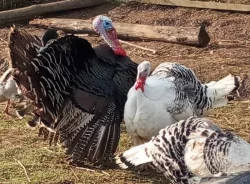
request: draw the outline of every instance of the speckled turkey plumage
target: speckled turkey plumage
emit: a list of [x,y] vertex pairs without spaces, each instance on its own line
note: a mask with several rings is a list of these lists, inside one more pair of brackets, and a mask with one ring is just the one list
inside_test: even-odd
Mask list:
[[131,164],[136,166],[147,163],[153,164],[153,166],[163,172],[165,176],[175,183],[180,184],[198,184],[202,177],[207,177],[214,176],[221,173],[232,173],[236,170],[246,169],[250,164],[250,159],[248,156],[250,149],[250,144],[245,141],[241,138],[229,132],[224,132],[211,121],[205,118],[190,117],[186,121],[183,120],[175,124],[168,126],[164,129],[161,130],[157,136],[152,138],[152,140],[144,144],[132,148],[117,156],[116,158],[116,162],[120,167],[125,169],[129,167]]
[[[161,64],[152,72],[152,76],[167,77],[174,77],[175,85],[176,83],[177,88],[180,91],[184,91],[188,96],[189,100],[194,106],[194,112],[195,110],[197,116],[203,115],[204,111],[208,111],[208,110],[218,106],[219,107],[219,103],[220,103],[219,99],[216,99],[217,92],[215,88],[213,95],[209,94],[208,93],[207,89],[209,84],[210,86],[216,82],[211,82],[207,84],[203,84],[198,80],[196,76],[192,70],[184,66],[177,63],[166,62]],[[235,82],[235,88],[233,91],[238,89],[240,84],[240,79],[238,76],[234,77]],[[181,100],[183,96],[179,96],[180,97],[176,100]],[[226,101],[230,101],[229,99],[225,99]],[[178,93],[177,96],[178,97]]]
[[42,50],[40,54],[26,55],[23,52],[28,52],[27,47],[32,43],[32,39],[23,41],[21,45],[18,40],[27,37],[27,33],[14,29],[10,35],[10,50],[12,65],[16,70],[14,73],[14,77],[21,89],[30,95],[26,96],[35,101],[35,106],[43,110],[36,114],[48,122],[56,122],[54,123],[48,123],[60,134],[60,140],[67,149],[67,152],[71,157],[72,164],[86,160],[95,162],[101,160],[105,154],[114,154],[118,144],[120,133],[120,124],[123,117],[123,113],[126,96],[128,91],[135,81],[137,70],[137,64],[133,62],[127,57],[115,56],[110,48],[106,44],[93,49],[88,41],[77,37],[73,35],[67,35],[55,41]]

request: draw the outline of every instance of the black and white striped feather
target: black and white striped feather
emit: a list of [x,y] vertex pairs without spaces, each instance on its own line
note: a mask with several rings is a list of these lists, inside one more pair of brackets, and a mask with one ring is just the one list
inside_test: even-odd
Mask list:
[[152,138],[152,140],[144,144],[132,148],[117,156],[116,159],[116,163],[122,168],[126,169],[131,164],[136,166],[147,163],[151,163],[155,167],[161,171],[168,178],[174,183],[183,184],[197,184],[202,177],[211,176],[215,176],[221,173],[228,173],[231,167],[231,173],[234,167],[243,167],[248,166],[250,160],[247,155],[250,150],[250,145],[245,141],[239,137],[228,132],[223,132],[211,121],[204,118],[190,117],[185,121],[181,121],[175,124],[169,126],[161,130],[157,136]]
[[234,76],[230,75],[216,82],[214,81],[204,84],[199,81],[196,76],[192,70],[180,64],[168,62],[160,64],[150,75],[154,76],[170,78],[174,81],[178,89],[182,91],[185,91],[188,96],[191,103],[194,104],[194,110],[198,116],[202,115],[208,110],[216,107],[220,107],[226,105],[229,100],[226,96],[239,88],[239,84],[240,78],[239,76]]

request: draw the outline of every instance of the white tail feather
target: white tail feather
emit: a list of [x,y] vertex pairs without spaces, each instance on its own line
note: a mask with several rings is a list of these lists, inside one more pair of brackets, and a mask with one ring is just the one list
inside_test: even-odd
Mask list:
[[206,84],[207,88],[208,86],[208,91],[207,91],[208,96],[214,99],[215,99],[214,104],[215,107],[220,107],[225,105],[225,103],[229,100],[224,99],[220,99],[228,95],[237,87],[236,80],[239,80],[239,77],[236,78],[236,77],[230,74],[224,78],[216,82],[212,81],[212,82]]
[[[148,142],[148,143],[143,144],[132,148],[126,151],[122,154],[116,157],[116,164],[118,164],[121,168],[125,169],[129,168],[128,167],[125,162],[128,162],[133,165],[136,166],[140,165],[145,163],[152,162],[152,160],[151,158],[147,156],[145,148],[150,149],[152,142]],[[123,161],[124,160],[126,161]]]
[[220,99],[214,102],[216,103],[213,104],[213,108],[216,108],[226,106],[224,105],[228,104],[229,101],[228,98],[224,97]]

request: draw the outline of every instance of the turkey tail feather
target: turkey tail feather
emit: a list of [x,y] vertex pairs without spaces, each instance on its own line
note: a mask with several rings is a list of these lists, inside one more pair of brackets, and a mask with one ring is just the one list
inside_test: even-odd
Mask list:
[[29,34],[24,30],[19,30],[15,27],[11,27],[11,30],[9,34],[9,40],[8,42],[10,50],[9,52],[11,57],[10,64],[11,67],[15,68],[18,66],[24,65],[23,67],[25,67],[25,62],[29,62],[29,60],[36,56],[39,49],[42,45],[42,42],[36,37]]
[[149,144],[152,144],[152,142],[148,142],[148,143],[143,144],[132,148],[117,156],[116,158],[116,162],[120,167],[124,169],[128,168],[131,164],[135,166],[136,166],[147,163],[154,161],[149,157],[147,149],[148,146],[149,148]]
[[228,95],[233,92],[234,92],[239,88],[240,84],[240,77],[238,76],[229,75],[224,78],[216,82],[213,81],[205,85],[208,87],[207,90],[208,97],[215,99],[213,105],[213,107],[220,107],[226,105],[228,102],[230,100],[224,97]]
[[55,41],[49,45],[39,54],[36,45],[42,45],[36,38],[21,30],[20,31],[12,27],[9,39],[9,43],[11,59],[11,64],[14,69],[14,79],[24,95],[34,101],[36,106],[40,108],[42,107],[44,112],[48,114],[55,119],[57,117],[65,99],[72,89],[72,83],[76,81],[77,71],[80,71],[84,67],[83,65],[89,60],[96,56],[93,49],[88,41],[72,35],[68,35]]
[[32,58],[36,56],[37,52],[37,51],[42,44],[40,40],[36,37],[29,35],[26,31],[22,30],[19,30],[15,27],[11,27],[11,31],[10,31],[8,43],[9,47],[10,60],[9,65],[10,67],[14,68],[13,73],[14,80],[15,80],[20,89],[24,95],[33,100],[35,100],[35,97],[32,91],[32,86],[30,83],[31,79],[29,75],[33,72],[29,70],[32,66],[31,62]]
[[85,112],[74,104],[72,101],[69,101],[62,112],[62,119],[60,116],[55,128],[60,134],[61,141],[67,149],[66,153],[71,155],[71,159],[72,163],[87,160],[91,162],[97,162],[103,158],[107,154],[114,154],[118,145],[119,139],[119,135],[121,118],[119,112],[116,107],[114,102],[112,101],[108,104],[107,108],[101,112],[93,114],[85,111]]

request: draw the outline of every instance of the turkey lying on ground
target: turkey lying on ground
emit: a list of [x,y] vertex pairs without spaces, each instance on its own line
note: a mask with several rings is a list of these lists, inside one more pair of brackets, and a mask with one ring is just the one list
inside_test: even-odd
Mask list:
[[129,91],[127,101],[125,105],[124,119],[127,131],[132,138],[135,146],[149,141],[154,136],[158,134],[159,130],[180,120],[186,119],[194,115],[199,116],[204,116],[207,111],[213,108],[220,107],[226,105],[230,99],[225,96],[238,88],[240,78],[230,75],[216,82],[214,81],[204,84],[199,81],[192,70],[180,64],[167,62],[161,64],[154,70],[150,76],[149,75],[151,71],[151,64],[147,61],[143,61],[138,67],[137,79],[133,87]]
[[250,144],[245,141],[241,138],[229,132],[224,132],[210,120],[205,118],[191,117],[186,120],[187,121],[182,120],[161,130],[157,136],[152,138],[149,142],[143,144],[132,148],[128,150],[116,157],[116,162],[121,168],[126,169],[130,165],[136,166],[147,163],[151,164],[162,172],[168,178],[174,183],[181,184],[195,184],[199,183],[200,179],[204,177],[216,176],[220,176],[228,173],[232,173],[236,170],[245,170],[249,167],[250,161],[249,152],[250,154]]
[[124,107],[127,97],[127,93],[134,83],[136,78],[137,70],[137,65],[128,57],[117,39],[116,31],[112,24],[111,20],[105,16],[97,16],[93,22],[93,26],[106,40],[108,44],[101,45],[93,49],[90,43],[86,40],[73,35],[67,35],[56,40],[51,43],[37,55],[31,48],[34,38],[25,32],[12,27],[10,35],[10,49],[12,66],[15,71],[13,74],[15,80],[25,96],[32,100],[37,108],[35,114],[44,122],[46,126],[59,133],[61,142],[66,149],[66,153],[70,155],[70,162],[76,164],[83,161],[96,162],[101,161],[103,157],[114,153],[118,145],[120,134],[120,124],[123,118]]

